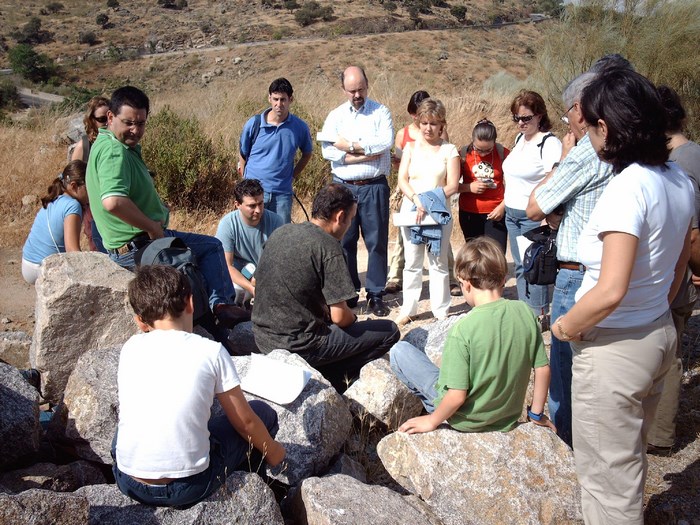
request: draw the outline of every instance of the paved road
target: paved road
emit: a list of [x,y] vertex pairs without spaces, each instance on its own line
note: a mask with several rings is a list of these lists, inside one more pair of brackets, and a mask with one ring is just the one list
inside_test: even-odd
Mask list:
[[40,92],[25,88],[19,88],[18,91],[19,96],[22,103],[29,107],[38,107],[62,102],[65,98],[62,96]]

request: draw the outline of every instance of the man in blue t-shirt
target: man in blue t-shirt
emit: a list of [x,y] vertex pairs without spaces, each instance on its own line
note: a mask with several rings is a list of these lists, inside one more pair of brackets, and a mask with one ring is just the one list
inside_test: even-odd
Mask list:
[[[246,178],[258,179],[264,189],[264,202],[267,209],[280,215],[286,224],[291,222],[291,209],[293,192],[292,185],[293,178],[301,173],[311,158],[313,146],[308,124],[288,111],[293,100],[293,89],[291,84],[286,78],[280,78],[273,81],[269,88],[269,101],[272,107],[250,118],[243,127],[239,147],[239,173]],[[296,150],[302,151],[299,161],[295,164]]]
[[244,304],[251,298],[255,296],[255,281],[254,272],[263,249],[264,244],[273,231],[284,224],[280,216],[264,208],[263,197],[264,191],[259,181],[255,179],[243,179],[234,187],[234,192],[237,209],[223,217],[219,224],[216,235],[223,245],[227,268],[236,291],[235,304],[239,305]]

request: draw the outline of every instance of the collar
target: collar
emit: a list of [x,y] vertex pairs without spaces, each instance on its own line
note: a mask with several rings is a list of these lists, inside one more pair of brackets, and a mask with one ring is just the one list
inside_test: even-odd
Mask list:
[[141,149],[141,143],[137,144],[135,147],[131,147],[117,139],[113,132],[112,132],[106,128],[100,128],[98,131],[98,137],[103,136],[116,143],[121,145],[125,149],[135,151],[140,153]]
[[271,107],[266,110],[263,113],[261,117],[263,126],[277,127],[282,125],[290,121],[292,115],[291,110],[288,114],[285,120],[284,120],[278,124],[272,124],[267,121],[267,117],[270,112],[272,109]]

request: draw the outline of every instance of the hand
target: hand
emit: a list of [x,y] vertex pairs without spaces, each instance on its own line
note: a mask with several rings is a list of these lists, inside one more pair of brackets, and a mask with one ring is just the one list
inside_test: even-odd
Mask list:
[[340,136],[339,135],[336,141],[333,145],[333,146],[342,151],[349,152],[351,144],[352,143],[348,140]]
[[486,184],[482,182],[478,181],[474,181],[469,184],[470,192],[476,194],[481,194],[488,189],[490,189],[490,187]]
[[164,236],[164,230],[162,224],[154,221],[154,226],[146,232],[151,240],[165,237]]
[[505,206],[503,202],[497,206],[494,210],[487,215],[487,220],[491,220],[497,222],[501,221],[505,214]]
[[284,459],[286,455],[286,451],[282,444],[277,441],[273,440],[272,444],[266,449],[264,456],[265,460],[269,465],[273,467],[281,463]]
[[548,226],[553,230],[558,230],[563,217],[563,213],[551,213],[547,215],[546,214],[545,219]]
[[576,139],[574,135],[571,131],[568,131],[564,137],[562,141],[562,153],[561,158],[563,161],[570,151],[576,144]]
[[551,332],[555,337],[561,341],[567,342],[572,341],[578,341],[582,340],[582,336],[581,332],[574,334],[566,334],[570,337],[566,337],[561,333],[560,326],[560,320],[564,318],[564,316],[561,316],[552,323],[550,328]]
[[416,212],[417,210],[416,220],[417,224],[420,224],[425,216],[427,216],[428,212],[427,211],[422,205],[418,205]]
[[430,415],[423,416],[412,418],[408,420],[400,426],[398,430],[409,434],[430,432],[439,426],[433,422]]
[[692,277],[692,283],[696,286],[700,286],[700,276],[693,274]]
[[550,429],[554,432],[556,433],[556,429],[557,430],[555,426],[552,422],[547,416],[543,414],[539,422],[532,419],[529,420],[535,424],[535,425],[540,426],[546,427]]

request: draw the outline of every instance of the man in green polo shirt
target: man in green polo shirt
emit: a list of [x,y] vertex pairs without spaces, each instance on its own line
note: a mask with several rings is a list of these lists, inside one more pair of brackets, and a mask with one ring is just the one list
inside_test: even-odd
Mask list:
[[181,238],[194,253],[206,282],[212,310],[222,324],[230,326],[250,316],[231,304],[235,293],[227,270],[221,242],[211,236],[168,230],[169,211],[156,192],[152,178],[142,158],[139,142],[143,137],[150,107],[149,98],[140,90],[130,85],[117,89],[112,95],[108,114],[108,124],[106,129],[101,129],[90,152],[86,179],[91,211],[111,260],[128,269],[134,269],[134,253],[150,240],[170,236]]

